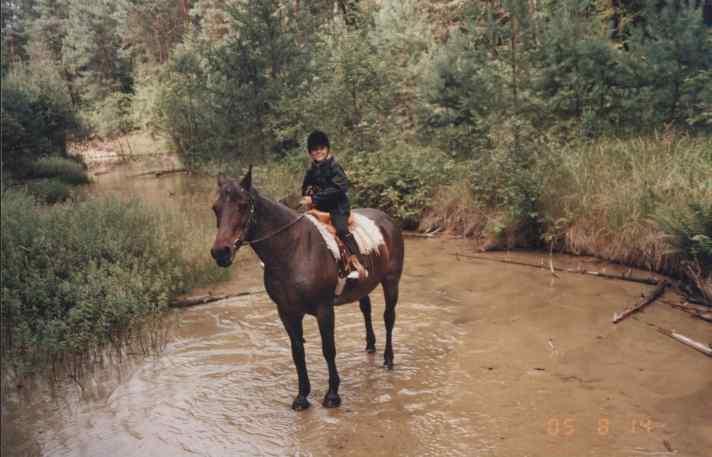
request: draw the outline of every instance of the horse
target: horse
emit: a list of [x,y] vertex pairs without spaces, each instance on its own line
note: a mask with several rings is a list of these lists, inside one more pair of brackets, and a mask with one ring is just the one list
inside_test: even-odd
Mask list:
[[366,351],[374,354],[376,340],[372,326],[370,293],[381,283],[385,300],[384,320],[386,331],[386,342],[384,352],[384,367],[392,371],[394,358],[392,337],[396,316],[395,312],[404,257],[404,244],[400,227],[382,211],[370,208],[356,209],[352,211],[373,221],[383,235],[384,247],[365,256],[363,264],[369,267],[367,279],[349,280],[342,292],[335,297],[337,282],[337,264],[318,228],[302,214],[262,195],[252,185],[252,166],[239,183],[222,175],[218,175],[218,196],[212,208],[217,219],[217,234],[210,253],[220,267],[229,267],[241,245],[249,244],[264,265],[264,282],[267,293],[276,306],[279,316],[290,339],[292,356],[298,375],[298,393],[292,404],[292,409],[299,411],[309,407],[310,384],[305,359],[303,332],[303,319],[306,314],[316,317],[321,337],[323,354],[328,366],[329,387],[322,403],[325,408],[336,408],[342,403],[338,392],[340,380],[335,361],[336,352],[334,337],[334,306],[358,301],[364,318],[366,331]]

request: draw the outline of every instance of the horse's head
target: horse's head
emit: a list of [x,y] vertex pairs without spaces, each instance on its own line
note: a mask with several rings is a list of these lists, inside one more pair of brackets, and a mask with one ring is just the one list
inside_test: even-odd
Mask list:
[[251,165],[248,171],[239,184],[235,181],[222,175],[218,176],[218,197],[212,208],[216,217],[218,229],[211,253],[217,264],[222,267],[230,266],[239,247],[244,242],[254,218],[254,202],[251,192]]

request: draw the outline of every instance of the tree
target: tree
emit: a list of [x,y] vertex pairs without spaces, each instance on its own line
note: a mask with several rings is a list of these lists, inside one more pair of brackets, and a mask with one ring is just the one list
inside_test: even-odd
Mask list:
[[130,50],[132,56],[141,62],[153,65],[165,63],[176,44],[180,42],[190,24],[190,0],[130,0],[124,4],[121,12],[123,17],[121,27],[122,46]]
[[65,31],[66,35],[62,41],[62,61],[69,73],[74,92],[80,94],[82,105],[90,106],[104,98],[114,91],[131,92],[133,83],[130,63],[121,52],[121,38],[119,34],[119,4],[110,0],[68,0],[68,7]]

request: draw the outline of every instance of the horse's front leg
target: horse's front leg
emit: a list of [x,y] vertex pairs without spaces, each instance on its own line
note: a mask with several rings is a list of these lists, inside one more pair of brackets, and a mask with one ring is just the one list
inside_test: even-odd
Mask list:
[[317,314],[317,318],[321,336],[323,353],[327,363],[329,374],[329,389],[323,401],[323,406],[329,408],[338,407],[341,402],[338,392],[340,381],[335,362],[335,358],[336,352],[335,348],[334,327],[334,308],[332,303],[319,306]]
[[289,336],[290,340],[293,360],[297,370],[299,385],[299,392],[293,401],[292,408],[297,411],[303,410],[308,408],[310,404],[307,398],[310,393],[310,384],[307,371],[305,359],[303,332],[303,314],[297,315],[288,315],[280,312],[280,317]]

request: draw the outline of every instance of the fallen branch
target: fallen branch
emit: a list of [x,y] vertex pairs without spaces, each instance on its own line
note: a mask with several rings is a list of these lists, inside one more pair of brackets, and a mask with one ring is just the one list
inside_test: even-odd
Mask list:
[[188,173],[188,170],[184,168],[180,168],[182,169],[176,169],[159,171],[155,172],[155,177],[160,177],[164,175],[176,173]]
[[697,318],[710,322],[712,322],[712,310],[705,306],[690,304],[692,303],[674,303],[666,301],[662,301],[665,303],[673,307],[684,311]]
[[643,298],[643,300],[634,305],[629,307],[625,309],[620,313],[614,313],[612,322],[616,324],[628,316],[638,311],[655,300],[662,295],[666,287],[669,286],[669,282],[667,280],[663,280],[658,284],[656,288]]
[[129,177],[139,177],[152,175],[155,177],[159,177],[167,174],[178,173],[186,173],[189,171],[185,168],[179,168],[181,169],[162,170],[158,170],[150,171],[132,175]]
[[461,257],[474,259],[494,261],[504,263],[537,268],[578,274],[584,274],[591,275],[608,279],[622,280],[651,285],[658,285],[660,281],[653,277],[643,278],[622,274],[619,275],[585,270],[581,269],[569,269],[554,267],[551,262],[549,266],[532,264],[524,262],[520,262],[512,260],[489,257],[484,256],[468,255],[457,253],[451,253],[458,258]]
[[210,295],[212,294],[189,297],[173,301],[169,305],[170,308],[178,308],[195,306],[231,298],[259,294],[265,291],[248,292],[241,292],[236,294],[218,295]]
[[659,332],[676,340],[699,351],[708,356],[712,357],[712,346],[708,344],[701,343],[674,331],[667,330],[660,327],[656,326],[656,328]]
[[426,233],[408,232],[404,232],[401,234],[405,237],[424,238],[434,238],[436,235],[436,233]]

